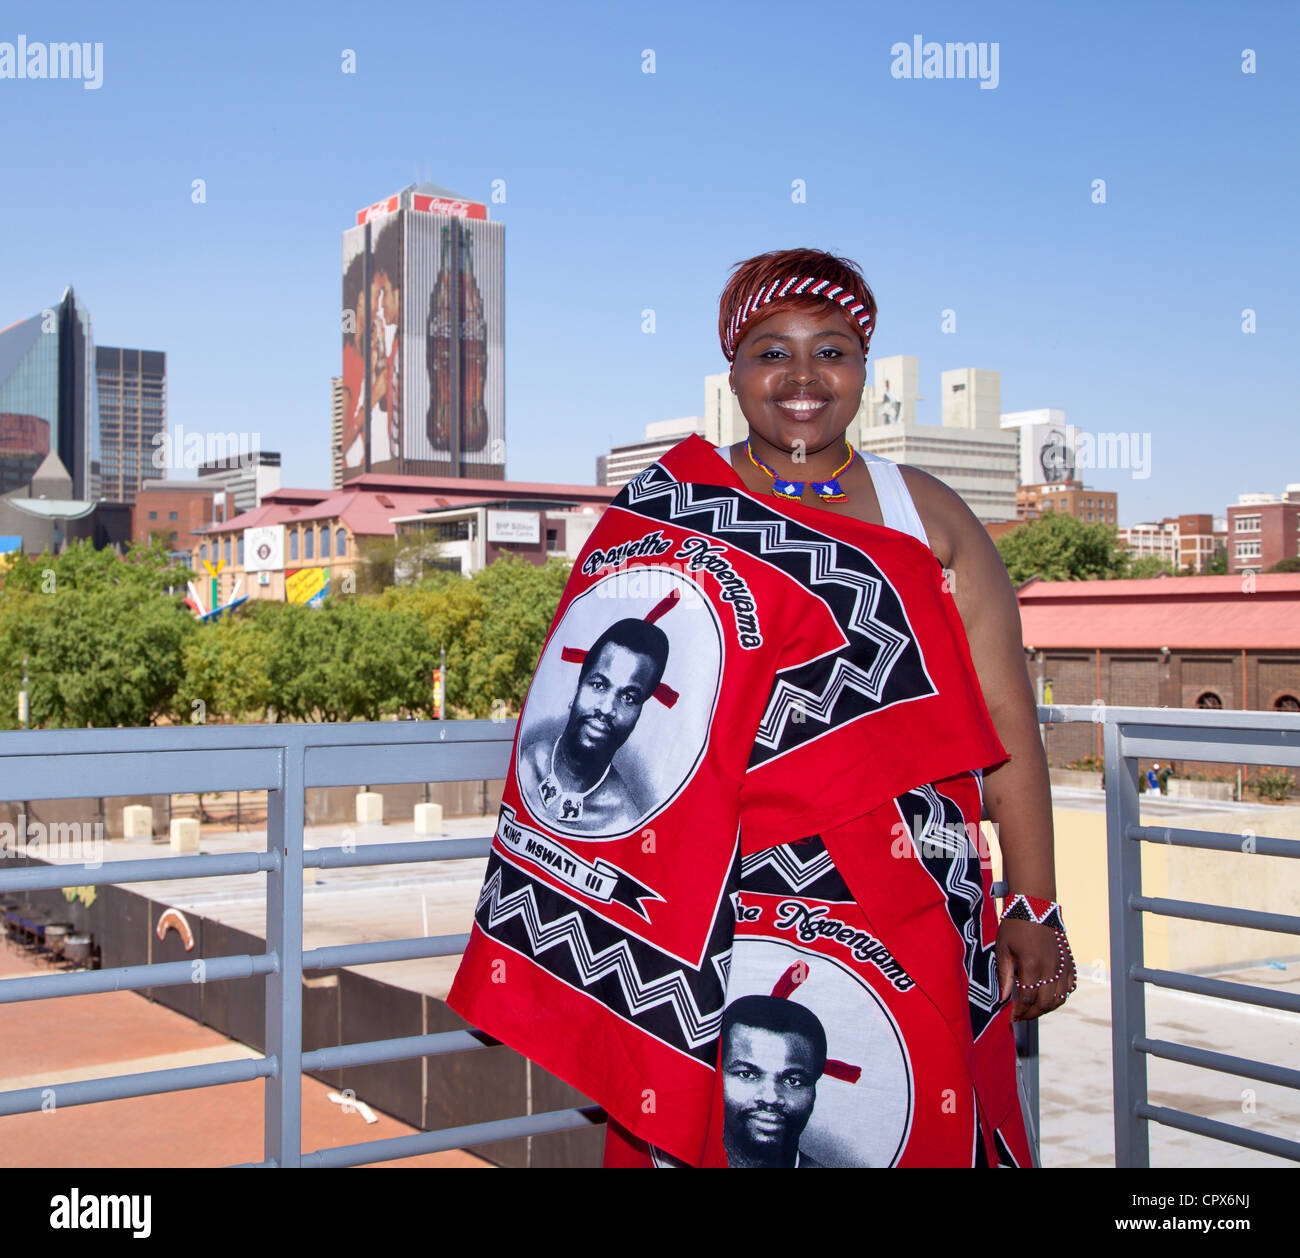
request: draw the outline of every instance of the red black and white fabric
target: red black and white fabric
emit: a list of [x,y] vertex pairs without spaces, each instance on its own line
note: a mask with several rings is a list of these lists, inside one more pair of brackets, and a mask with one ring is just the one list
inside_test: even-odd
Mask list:
[[[520,718],[498,824],[469,944],[447,1002],[457,1013],[578,1088],[610,1114],[605,1165],[976,1166],[1029,1164],[1017,1092],[1009,1005],[999,1003],[992,951],[997,923],[978,837],[982,770],[1007,759],[979,689],[962,623],[935,555],[913,536],[820,509],[751,493],[707,441],[692,435],[621,489],[573,565]],[[664,633],[650,694],[624,687],[620,743],[594,715],[601,689],[633,675],[640,637],[614,634],[628,656],[601,645],[593,675],[581,680],[590,651],[627,620],[652,622]],[[556,758],[597,776],[595,786],[565,780]],[[606,765],[599,748],[619,743]]]

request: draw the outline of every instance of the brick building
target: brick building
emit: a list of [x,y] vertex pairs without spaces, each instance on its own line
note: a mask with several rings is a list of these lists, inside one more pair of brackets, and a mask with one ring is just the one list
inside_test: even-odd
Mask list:
[[1232,573],[1265,572],[1282,559],[1300,557],[1300,485],[1288,485],[1280,500],[1261,494],[1243,494],[1236,503],[1227,507],[1228,523],[1227,527],[1228,571]]
[[[1018,592],[1027,668],[1045,703],[1135,706],[1300,711],[1300,574],[1264,574],[1247,581],[1232,576],[1065,582],[1029,581]],[[1046,733],[1049,762],[1057,767],[1102,752],[1101,726],[1072,724],[1051,726]]]
[[198,482],[159,480],[144,480],[139,486],[132,508],[131,536],[134,542],[146,543],[156,532],[171,552],[191,552],[201,541],[199,534],[224,518],[229,519],[237,513],[232,493],[224,493],[224,504],[219,501],[223,496],[220,488]]
[[1154,556],[1165,561],[1172,572],[1188,570],[1192,575],[1207,573],[1212,565],[1224,552],[1226,545],[1226,522],[1221,518],[1217,521],[1209,514],[1186,513],[1175,517],[1165,517],[1157,522],[1144,522],[1119,530],[1120,539],[1136,558]]
[[1113,491],[1104,491],[1085,487],[1079,479],[1053,483],[1023,484],[1017,488],[1016,513],[1018,520],[1025,521],[1040,518],[1043,514],[1053,511],[1071,516],[1085,523],[1105,523],[1114,525],[1117,521],[1117,494]]

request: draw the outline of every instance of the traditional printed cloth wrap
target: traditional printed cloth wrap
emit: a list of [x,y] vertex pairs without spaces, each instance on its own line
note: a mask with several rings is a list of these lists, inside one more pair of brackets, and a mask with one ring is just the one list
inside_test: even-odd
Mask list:
[[992,954],[997,924],[980,836],[981,771],[1008,758],[985,707],[960,618],[936,556],[913,536],[807,505],[753,494],[704,439],[691,435],[620,490],[575,562],[524,705],[472,935],[447,1002],[457,1013],[588,1095],[610,1114],[605,1165],[788,1166],[1027,1165],[1029,1155],[1018,1101],[1009,1005],[999,1002]]

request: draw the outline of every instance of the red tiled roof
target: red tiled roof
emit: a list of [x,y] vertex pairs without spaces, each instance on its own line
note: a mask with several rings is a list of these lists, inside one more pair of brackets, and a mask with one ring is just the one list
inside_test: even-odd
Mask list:
[[1231,576],[1068,582],[1032,581],[1018,591],[1024,645],[1042,649],[1080,648],[1193,649],[1300,649],[1300,574],[1262,574],[1253,577]]
[[495,500],[527,499],[554,500],[558,509],[567,498],[588,506],[606,503],[618,492],[616,488],[432,477],[391,477],[372,473],[354,478],[338,491],[297,490],[281,488],[265,496],[261,506],[198,533],[220,533],[267,525],[338,519],[356,536],[392,536],[396,531],[392,519],[417,514],[425,510],[472,506]]

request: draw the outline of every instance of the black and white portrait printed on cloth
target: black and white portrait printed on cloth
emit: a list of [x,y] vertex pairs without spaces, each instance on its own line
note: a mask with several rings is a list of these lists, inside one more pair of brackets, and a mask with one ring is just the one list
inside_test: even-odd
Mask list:
[[671,568],[634,564],[609,574],[572,600],[543,653],[522,713],[516,770],[522,801],[539,824],[553,832],[584,838],[615,838],[632,832],[673,800],[687,783],[703,757],[719,690],[724,648],[718,615],[690,578]]

